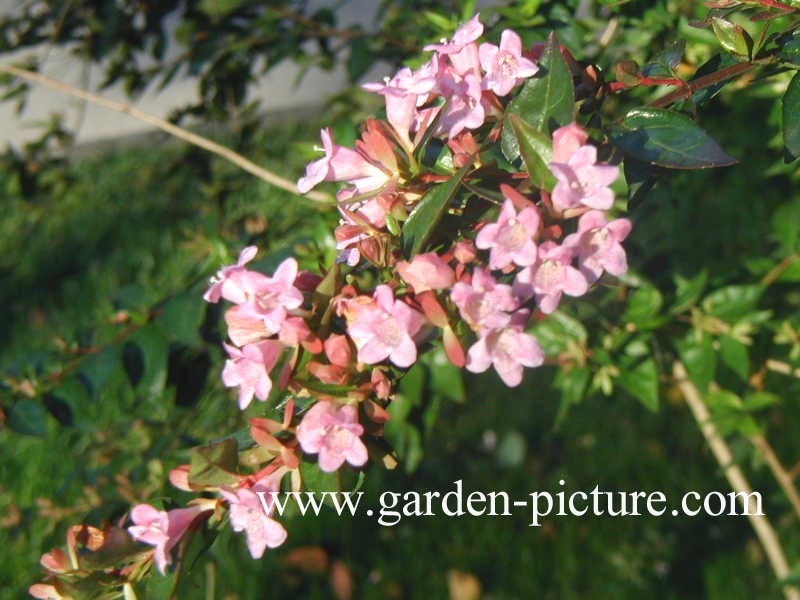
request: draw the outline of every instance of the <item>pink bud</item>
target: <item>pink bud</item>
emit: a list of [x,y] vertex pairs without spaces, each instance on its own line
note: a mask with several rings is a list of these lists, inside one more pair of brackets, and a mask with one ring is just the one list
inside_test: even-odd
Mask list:
[[352,351],[348,340],[345,335],[337,334],[332,334],[324,341],[324,349],[327,357],[331,364],[342,367],[346,367],[352,362]]
[[566,126],[556,129],[553,133],[553,149],[552,162],[561,163],[567,163],[569,159],[581,146],[585,145],[588,138],[587,133],[574,122]]
[[454,245],[453,252],[454,256],[457,261],[462,264],[468,264],[474,261],[477,257],[477,250],[474,244],[471,240],[461,240]]
[[190,465],[184,464],[171,470],[169,474],[169,479],[173,486],[184,491],[193,491],[189,483],[189,475]]
[[442,258],[435,253],[431,252],[415,256],[410,262],[404,260],[396,264],[397,271],[406,282],[413,287],[415,293],[418,294],[433,289],[446,289],[452,286],[455,280],[455,276],[453,271]]
[[383,400],[388,399],[391,393],[391,383],[382,370],[378,369],[373,369],[371,376],[371,384],[378,398]]

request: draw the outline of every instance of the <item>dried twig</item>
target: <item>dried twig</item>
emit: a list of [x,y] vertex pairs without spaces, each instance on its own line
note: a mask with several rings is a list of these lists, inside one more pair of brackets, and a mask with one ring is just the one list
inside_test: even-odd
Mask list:
[[[112,100],[53,79],[35,72],[10,65],[0,64],[0,71],[17,77],[43,85],[89,102],[130,116],[164,131],[175,137],[222,157],[249,173],[274,186],[299,195],[296,184],[261,167],[229,148],[186,130],[168,121],[142,111],[128,104]],[[334,203],[333,199],[325,194],[313,191],[304,195],[305,198],[322,203]]]
[[[740,467],[734,463],[730,448],[715,426],[698,390],[688,377],[686,369],[680,361],[673,363],[673,374],[683,395],[711,450],[731,486],[744,506],[745,499],[754,492]],[[781,582],[789,576],[790,570],[783,548],[770,522],[764,514],[751,514],[747,516],[765,552],[777,579]],[[800,600],[800,591],[796,586],[784,585],[782,589],[784,596],[787,600]]]

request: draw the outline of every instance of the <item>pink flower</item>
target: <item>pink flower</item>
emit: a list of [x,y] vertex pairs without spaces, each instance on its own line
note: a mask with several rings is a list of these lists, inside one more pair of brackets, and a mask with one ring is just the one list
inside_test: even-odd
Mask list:
[[508,312],[516,309],[518,305],[510,286],[503,284],[498,284],[492,275],[477,266],[473,271],[471,284],[458,282],[452,287],[451,298],[458,307],[462,316],[473,329],[483,332],[506,326],[510,318]]
[[440,80],[440,90],[446,101],[441,118],[436,130],[437,134],[446,134],[450,139],[456,136],[465,129],[476,129],[484,123],[485,117],[485,111],[482,101],[481,80],[479,75],[470,72],[462,77],[451,69],[448,69]]
[[356,407],[350,405],[338,406],[328,401],[319,401],[306,414],[296,430],[296,437],[305,453],[319,453],[319,467],[326,472],[335,472],[346,461],[353,466],[359,467],[366,463],[368,456],[366,447],[360,438],[364,431],[358,420]]
[[413,147],[409,135],[416,118],[416,108],[420,102],[425,100],[436,84],[435,71],[429,65],[414,71],[406,67],[399,70],[392,79],[386,79],[384,83],[368,83],[360,86],[365,89],[383,95],[385,100],[387,119],[409,149]]
[[320,132],[325,156],[309,164],[306,169],[306,175],[298,180],[297,184],[298,190],[302,193],[306,193],[322,181],[360,181],[358,188],[362,193],[380,188],[390,178],[383,170],[370,162],[359,152],[334,144],[330,131],[327,127]]
[[573,122],[566,126],[560,127],[553,132],[553,147],[552,162],[557,163],[567,163],[570,158],[580,147],[586,145],[588,135],[577,123]]
[[455,243],[453,250],[453,255],[456,260],[463,265],[473,262],[477,257],[477,252],[474,243],[470,240],[465,239]]
[[479,373],[486,371],[492,364],[506,386],[515,387],[521,383],[523,375],[523,367],[537,367],[544,363],[544,354],[537,340],[532,336],[524,332],[523,328],[528,316],[528,311],[522,310],[514,314],[509,326],[489,331],[476,342],[468,351],[466,367],[470,372]]
[[597,155],[596,147],[589,145],[585,145],[578,148],[569,158],[566,163],[550,162],[549,168],[558,181],[553,189],[552,198],[554,208],[559,211],[563,211],[583,205],[592,208],[604,210],[608,209],[612,206],[614,199],[614,193],[608,186],[619,176],[619,167],[607,165],[596,165]]
[[627,237],[631,229],[631,222],[626,219],[617,219],[607,223],[603,212],[592,210],[584,214],[579,220],[577,232],[566,237],[564,241],[564,246],[571,246],[576,249],[579,260],[580,270],[590,283],[598,280],[602,274],[604,270],[616,276],[623,275],[627,270],[626,252],[620,243]]
[[438,290],[450,288],[455,280],[454,272],[445,261],[434,252],[417,255],[410,261],[397,262],[396,269],[402,278],[413,287],[415,295],[428,290]]
[[28,593],[34,598],[41,600],[70,600],[71,596],[63,596],[55,586],[39,583],[31,585],[28,589]]
[[238,323],[244,321],[262,321],[267,335],[278,333],[290,310],[300,307],[303,302],[303,295],[294,285],[298,270],[298,264],[294,258],[287,258],[278,267],[272,277],[263,276],[249,291],[247,301],[231,309],[232,319]]
[[186,508],[167,511],[160,511],[148,504],[139,504],[132,509],[131,516],[134,525],[128,527],[129,532],[133,539],[155,547],[154,559],[157,567],[162,574],[171,561],[170,552],[186,532],[195,518],[207,509],[201,506],[193,506]]
[[483,33],[484,27],[479,20],[479,14],[476,14],[472,19],[458,28],[450,41],[443,39],[440,44],[431,44],[424,47],[424,51],[435,51],[443,55],[455,54],[460,52],[468,45],[476,41]]
[[538,66],[530,60],[522,56],[522,43],[519,35],[510,30],[504,30],[501,36],[501,41],[499,47],[486,43],[481,44],[479,50],[480,63],[486,73],[483,83],[484,88],[492,91],[500,96],[505,96],[520,82],[532,76],[538,72]]
[[236,532],[245,531],[247,547],[253,559],[258,559],[262,557],[267,547],[274,548],[283,544],[287,537],[287,533],[284,527],[270,516],[274,511],[274,502],[268,503],[272,498],[271,493],[279,491],[279,479],[271,478],[265,478],[254,484],[251,489],[245,488],[233,489],[226,487],[220,487],[220,494],[229,502],[229,512],[232,529]]
[[485,225],[478,234],[475,241],[476,246],[481,249],[491,249],[489,264],[491,269],[502,269],[513,263],[519,266],[527,266],[533,264],[536,260],[537,254],[534,239],[537,234],[541,221],[537,209],[533,206],[525,208],[517,214],[510,199],[506,199],[496,223]]
[[539,245],[539,259],[537,263],[522,270],[516,276],[513,288],[516,295],[523,298],[529,298],[534,295],[541,311],[546,314],[553,312],[558,306],[562,293],[572,296],[580,296],[586,293],[588,289],[588,284],[583,274],[571,265],[573,256],[571,246],[560,246],[550,240]]
[[257,255],[257,246],[248,246],[241,251],[236,265],[225,266],[211,279],[210,286],[203,297],[207,302],[217,303],[221,297],[231,302],[241,303],[246,300],[248,292],[254,288],[263,278],[262,274],[245,269],[244,266]]
[[400,300],[395,300],[392,289],[386,285],[379,285],[374,292],[373,301],[359,304],[348,324],[348,333],[358,349],[358,361],[372,365],[388,358],[392,363],[402,368],[409,367],[416,361],[417,355],[416,345],[412,338],[420,329],[424,321],[424,316]]
[[239,387],[238,401],[240,409],[244,410],[252,401],[254,395],[263,402],[267,399],[272,388],[272,383],[269,374],[277,363],[283,347],[280,342],[273,340],[267,340],[259,343],[245,345],[241,350],[225,343],[224,346],[230,356],[222,372],[222,379],[225,386],[230,387]]

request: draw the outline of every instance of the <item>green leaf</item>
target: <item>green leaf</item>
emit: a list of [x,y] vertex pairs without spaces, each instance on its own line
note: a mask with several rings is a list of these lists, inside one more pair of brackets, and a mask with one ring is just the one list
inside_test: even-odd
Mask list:
[[654,287],[648,286],[640,288],[633,293],[628,301],[623,317],[626,321],[635,325],[640,328],[644,328],[652,324],[663,304],[663,299],[661,293]]
[[702,271],[690,280],[679,275],[675,276],[676,289],[675,300],[670,312],[673,314],[679,314],[684,312],[695,305],[699,299],[704,289],[707,282],[708,276],[706,271]]
[[205,316],[206,306],[196,293],[186,292],[170,298],[163,306],[160,314],[155,323],[164,333],[171,340],[190,345],[198,345],[201,341],[199,332]]
[[411,258],[422,250],[438,224],[465,177],[472,167],[471,165],[465,165],[449,179],[444,183],[437,185],[427,192],[417,205],[406,221],[403,228],[403,247],[406,257]]
[[685,365],[690,378],[701,391],[705,391],[714,376],[716,368],[716,356],[710,336],[704,334],[699,342],[695,337],[695,332],[690,332],[679,346],[679,354]]
[[616,379],[618,384],[632,395],[642,402],[646,408],[654,412],[658,410],[659,399],[658,390],[658,372],[656,364],[653,359],[647,359],[637,365],[631,369],[621,368],[620,373]]
[[531,331],[539,342],[546,356],[555,356],[567,350],[569,342],[585,343],[588,336],[587,331],[581,322],[560,311],[555,311],[548,316],[548,318],[536,324]]
[[228,16],[239,8],[247,4],[249,0],[200,0],[199,6],[199,10],[207,15],[214,20],[221,20]]
[[[336,472],[327,473],[321,470],[317,462],[301,461],[300,466],[300,470],[304,491],[319,493],[322,492],[337,492],[341,491],[341,487],[339,477]],[[324,500],[328,501],[327,494]]]
[[730,156],[709,136],[690,119],[682,114],[664,109],[654,108],[638,108],[628,112],[621,124],[612,126],[610,132],[611,141],[627,155],[641,161],[672,169],[697,169],[726,166],[739,162]]
[[428,375],[430,380],[429,385],[431,393],[456,402],[464,402],[466,394],[463,382],[463,371],[454,365],[448,360],[444,351],[438,348],[436,351],[427,353],[424,359],[429,368]]
[[373,56],[366,37],[362,36],[355,36],[350,43],[350,51],[346,63],[349,81],[354,84],[369,68],[373,62]]
[[707,313],[724,321],[729,322],[736,321],[754,310],[764,290],[761,285],[735,285],[718,289],[705,297],[702,303],[703,310]]
[[87,383],[87,389],[93,398],[97,398],[109,383],[115,372],[121,365],[120,357],[121,351],[120,346],[114,345],[105,346],[99,353],[86,357],[81,363],[79,372],[83,377],[84,382]]
[[579,367],[567,371],[559,368],[554,382],[555,386],[561,390],[561,398],[557,415],[555,421],[555,426],[558,427],[564,420],[571,406],[579,404],[585,396],[586,390],[591,378],[591,371],[585,367]]
[[6,422],[7,427],[13,431],[22,434],[36,436],[43,436],[47,433],[46,411],[44,407],[41,403],[29,399],[23,398],[16,401],[9,411]]
[[750,57],[753,46],[753,41],[751,37],[741,26],[721,18],[716,17],[712,17],[712,28],[720,44],[728,51],[743,56]]
[[238,482],[239,478],[235,473],[238,463],[237,440],[229,438],[218,442],[192,449],[190,455],[190,467],[188,479],[191,486],[200,489],[209,486],[231,485]]
[[754,392],[746,395],[743,401],[743,407],[745,411],[753,412],[761,410],[780,403],[781,401],[780,397],[775,394],[767,392]]
[[519,115],[523,120],[535,129],[548,136],[557,128],[568,124],[573,121],[575,108],[574,91],[572,75],[560,51],[560,45],[554,32],[549,38],[539,63],[539,72],[525,83],[515,98],[511,102],[506,110],[506,120],[503,128],[501,148],[504,155],[510,162],[516,160],[520,155],[520,149],[512,127],[508,118],[513,114]]
[[711,412],[715,424],[721,434],[725,435],[736,432],[746,437],[750,437],[761,433],[760,428],[753,418],[744,412],[744,404],[739,396],[727,390],[716,390],[705,396],[705,401]]
[[168,341],[159,328],[152,326],[147,326],[140,329],[130,337],[130,341],[140,348],[144,361],[143,375],[135,387],[149,399],[161,397],[167,379]]
[[510,114],[508,118],[517,140],[517,144],[531,181],[540,188],[552,189],[556,182],[555,178],[550,171],[547,165],[552,161],[552,139],[524,121],[516,114]]
[[781,246],[780,251],[781,255],[789,255],[800,250],[800,198],[796,198],[789,202],[783,204],[773,212],[772,223],[772,236]]
[[787,155],[787,163],[800,156],[800,71],[793,77],[782,99],[782,111],[784,144]]
[[747,381],[750,368],[747,347],[742,343],[726,335],[719,336],[720,349],[720,353],[723,363],[736,373],[742,380]]

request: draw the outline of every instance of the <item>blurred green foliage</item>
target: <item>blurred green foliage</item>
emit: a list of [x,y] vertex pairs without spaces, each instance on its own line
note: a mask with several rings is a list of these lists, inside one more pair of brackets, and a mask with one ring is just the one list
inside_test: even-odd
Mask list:
[[[536,332],[548,354],[564,364],[529,373],[523,386],[509,392],[494,375],[462,377],[432,354],[405,379],[386,434],[402,461],[394,472],[370,467],[363,502],[375,508],[382,491],[449,491],[462,478],[465,490],[504,491],[520,499],[535,491],[583,490],[663,491],[673,503],[686,492],[727,491],[727,485],[669,376],[671,359],[681,356],[735,452],[750,476],[790,557],[800,558],[798,523],[748,438],[762,431],[790,467],[800,452],[799,380],[766,369],[768,359],[800,368],[800,203],[797,162],[784,163],[780,98],[791,77],[766,73],[745,87],[733,85],[684,109],[701,113],[700,125],[741,163],[727,169],[656,176],[656,184],[631,203],[634,230],[626,244],[633,272],[547,320]],[[157,137],[146,147],[109,151],[76,162],[54,159],[40,147],[9,151],[0,174],[3,208],[0,218],[0,407],[4,418],[0,436],[0,544],[5,550],[0,572],[0,598],[19,598],[39,576],[38,556],[63,542],[68,524],[117,522],[133,502],[176,498],[165,479],[170,468],[187,461],[190,448],[243,428],[248,416],[263,416],[263,404],[241,413],[218,379],[223,359],[221,310],[200,300],[208,277],[250,243],[259,244],[264,269],[293,253],[307,269],[332,262],[334,212],[256,181],[227,163]],[[393,528],[380,527],[372,517],[339,518],[330,511],[321,516],[291,519],[288,543],[256,563],[248,557],[242,537],[225,530],[184,576],[181,597],[258,598],[332,598],[344,564],[358,598],[446,598],[451,570],[475,575],[490,598],[642,598],[727,600],[780,597],[779,589],[744,517],[559,517],[536,529],[523,511],[512,517],[409,517]],[[608,73],[622,59],[647,64],[678,37],[688,41],[678,72],[692,72],[720,51],[712,32],[688,24],[707,10],[692,2],[543,2],[519,0],[483,14],[521,32],[527,43],[542,41],[551,28],[579,59],[595,62]],[[380,105],[359,91],[332,99],[325,115],[296,125],[254,126],[221,140],[257,162],[292,179],[312,156],[319,126],[332,123],[340,144],[354,137],[356,123]],[[386,2],[385,23],[402,48],[379,36],[327,60],[350,60],[353,78],[374,57],[413,61],[420,45],[451,33],[462,16],[430,2]],[[249,2],[191,2],[195,35],[200,21],[214,34],[197,68],[219,87],[245,85],[218,65],[251,66],[249,51],[227,43],[242,31],[225,29],[253,9]],[[107,44],[106,55],[129,54],[107,20],[85,42]],[[128,32],[141,48],[157,48],[162,10],[139,32]],[[652,90],[637,89],[605,103],[611,115],[653,94]],[[166,598],[171,578],[154,577],[144,598]],[[146,83],[122,57],[117,77],[130,80],[131,91]],[[205,116],[226,116],[210,104]],[[108,11],[109,3],[80,3]]]

